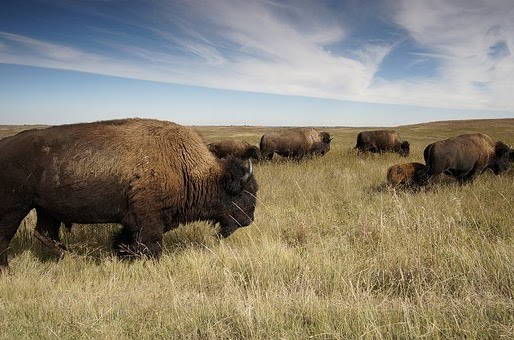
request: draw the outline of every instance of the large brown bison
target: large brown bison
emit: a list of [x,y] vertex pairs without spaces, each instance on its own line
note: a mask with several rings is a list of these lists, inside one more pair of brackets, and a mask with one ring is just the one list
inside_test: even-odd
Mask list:
[[506,171],[511,167],[509,156],[512,151],[508,146],[501,142],[495,142],[487,135],[480,133],[466,134],[435,142],[428,145],[424,151],[424,157],[426,165],[421,178],[423,184],[427,184],[442,173],[456,177],[460,183],[470,182],[485,169],[490,169],[496,174]]
[[261,159],[271,160],[275,152],[282,157],[291,158],[297,160],[307,157],[326,154],[330,149],[330,143],[332,139],[329,133],[324,131],[320,132],[313,128],[290,128],[277,131],[268,132],[263,135],[260,142]]
[[425,165],[421,163],[412,162],[410,163],[397,164],[390,167],[387,172],[387,181],[390,186],[400,188],[406,187],[410,187],[415,184],[419,183],[419,177],[424,169]]
[[258,147],[250,144],[246,141],[237,139],[227,139],[229,140],[224,140],[213,142],[208,145],[209,150],[216,156],[219,158],[224,158],[230,155],[232,155],[242,159],[248,159],[252,158],[256,160],[260,160],[260,151]]
[[120,223],[123,229],[114,236],[113,248],[119,256],[143,255],[160,258],[163,233],[184,223],[205,220],[220,224],[219,237],[227,237],[237,229],[253,223],[257,186],[251,167],[246,167],[242,160],[231,156],[219,161],[210,153],[202,140],[192,129],[169,122],[146,119],[126,119],[58,126],[38,130],[25,131],[0,141],[0,267],[8,265],[7,249],[21,221],[35,207],[37,214],[36,232],[49,243],[59,243],[59,227],[61,223]]
[[357,142],[355,148],[362,152],[371,152],[375,153],[390,152],[395,152],[405,157],[409,155],[410,149],[410,144],[406,141],[401,141],[396,131],[388,130],[377,130],[375,131],[363,131],[358,133],[357,138]]

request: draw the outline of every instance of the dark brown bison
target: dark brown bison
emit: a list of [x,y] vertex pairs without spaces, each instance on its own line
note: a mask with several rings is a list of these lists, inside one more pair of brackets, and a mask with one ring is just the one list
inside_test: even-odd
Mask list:
[[435,142],[427,146],[424,151],[424,157],[426,165],[421,177],[423,184],[427,184],[433,179],[443,173],[457,178],[460,183],[470,182],[485,169],[490,169],[496,174],[506,171],[511,167],[509,155],[512,151],[508,146],[501,142],[494,142],[489,136],[479,133],[473,134],[466,134]]
[[401,141],[396,131],[388,130],[377,130],[375,131],[363,131],[358,133],[357,138],[357,142],[355,148],[362,152],[371,152],[375,153],[390,152],[395,152],[405,157],[409,155],[410,149],[410,144],[406,141]]
[[209,150],[216,156],[219,158],[226,158],[229,154],[246,160],[252,158],[256,160],[260,160],[260,152],[258,147],[250,144],[244,140],[230,139],[210,143],[208,146]]
[[239,158],[228,157],[220,161],[210,153],[200,137],[192,129],[169,122],[146,119],[126,119],[50,127],[45,129],[25,131],[0,141],[0,267],[8,265],[7,249],[22,220],[33,207],[37,213],[36,232],[50,243],[59,243],[59,227],[61,223],[119,223],[123,227],[113,238],[113,248],[119,256],[145,255],[160,258],[163,233],[184,223],[205,220],[220,224],[219,237],[227,237],[237,229],[252,223],[256,201],[257,184],[252,174],[251,161],[249,169]]
[[418,183],[420,174],[421,174],[425,166],[424,164],[415,162],[409,163],[397,164],[390,167],[387,172],[387,181],[390,186],[400,188],[405,187],[409,187],[413,185]]
[[271,160],[275,152],[281,156],[291,158],[297,160],[307,157],[326,154],[330,149],[330,143],[332,139],[328,132],[319,132],[313,128],[290,128],[277,131],[268,132],[263,135],[260,142],[260,150],[262,159]]

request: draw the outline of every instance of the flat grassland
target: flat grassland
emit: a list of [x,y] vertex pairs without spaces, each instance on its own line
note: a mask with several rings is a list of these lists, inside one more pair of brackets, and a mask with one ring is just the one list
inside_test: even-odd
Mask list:
[[[119,261],[110,253],[109,238],[118,225],[74,225],[71,233],[63,233],[63,238],[71,252],[58,262],[31,234],[36,221],[32,213],[25,219],[11,244],[10,272],[0,277],[0,339],[31,338],[86,339],[297,339],[301,338],[338,339],[360,338],[379,339],[418,338],[514,338],[514,170],[498,176],[486,172],[470,184],[462,186],[443,176],[439,185],[426,192],[394,192],[385,185],[386,169],[397,162],[423,161],[422,152],[427,143],[468,132],[483,132],[510,145],[514,145],[514,119],[443,122],[397,127],[400,137],[411,142],[411,156],[403,158],[395,154],[357,155],[353,149],[358,128],[318,128],[330,132],[333,138],[331,150],[326,156],[297,163],[280,160],[254,166],[255,174],[260,186],[254,223],[222,241],[215,239],[213,228],[204,222],[183,226],[166,234],[161,261],[142,260],[131,262]],[[257,145],[262,134],[272,128],[250,127],[194,127],[207,142],[225,138],[241,138]],[[27,127],[0,127],[1,138]]]

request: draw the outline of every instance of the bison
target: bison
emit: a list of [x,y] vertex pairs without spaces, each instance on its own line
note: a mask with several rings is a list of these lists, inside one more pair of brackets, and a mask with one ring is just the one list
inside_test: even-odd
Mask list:
[[260,160],[260,151],[258,147],[250,144],[244,140],[231,139],[227,140],[223,140],[215,142],[208,144],[208,148],[213,154],[219,158],[224,158],[229,155],[232,155],[246,160],[252,158],[256,160]]
[[390,186],[399,188],[408,187],[419,182],[419,176],[423,170],[425,166],[424,164],[415,162],[409,163],[397,164],[390,167],[387,172],[387,181]]
[[202,140],[192,129],[171,122],[136,118],[56,126],[38,130],[28,130],[0,141],[0,268],[8,265],[7,249],[21,221],[35,207],[37,214],[36,231],[46,244],[58,252],[59,233],[60,223],[119,223],[123,228],[113,237],[113,249],[120,257],[139,255],[160,258],[163,233],[184,223],[203,220],[219,223],[218,236],[227,237],[240,227],[253,223],[258,185],[252,173],[251,160],[248,168],[243,160],[230,156],[220,161],[211,154]]
[[375,153],[390,152],[395,152],[402,156],[407,157],[410,151],[410,144],[406,141],[401,141],[396,131],[388,130],[377,130],[375,131],[363,131],[358,133],[357,138],[357,142],[355,148],[362,152],[371,152]]
[[461,135],[429,144],[424,150],[424,158],[426,163],[426,167],[421,175],[421,180],[423,184],[427,184],[442,173],[455,177],[461,184],[473,181],[474,178],[486,169],[491,169],[496,175],[508,170],[511,166],[509,156],[512,151],[508,146],[501,142],[495,142],[487,135],[479,133]]
[[275,152],[282,157],[291,158],[297,160],[307,157],[326,154],[330,149],[330,143],[332,139],[329,133],[324,131],[320,132],[313,128],[290,128],[277,131],[268,132],[263,135],[260,142],[261,159],[271,160]]

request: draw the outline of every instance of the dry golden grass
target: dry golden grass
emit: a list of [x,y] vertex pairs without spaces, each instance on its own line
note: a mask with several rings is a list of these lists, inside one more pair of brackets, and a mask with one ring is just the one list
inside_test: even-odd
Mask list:
[[[351,338],[388,339],[424,337],[431,338],[514,338],[514,170],[497,177],[487,172],[471,184],[462,187],[449,180],[430,191],[415,193],[389,191],[385,185],[386,169],[393,164],[406,161],[422,161],[422,149],[430,142],[465,132],[481,131],[512,145],[514,141],[514,120],[470,122],[447,122],[396,128],[402,138],[411,141],[411,155],[406,159],[393,154],[357,156],[353,149],[358,128],[327,128],[334,137],[332,149],[325,157],[294,163],[282,161],[255,165],[255,173],[260,186],[255,223],[220,242],[214,238],[212,229],[205,222],[183,226],[165,235],[164,254],[160,261],[120,262],[109,251],[109,236],[118,225],[74,226],[72,232],[63,236],[71,252],[58,262],[31,235],[34,225],[34,215],[27,216],[12,243],[11,272],[0,277],[0,338],[46,338],[143,339],[166,338],[221,339],[292,339],[303,338],[344,339]],[[195,127],[207,142],[224,138],[243,138],[256,145],[266,128],[247,127]]]

